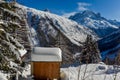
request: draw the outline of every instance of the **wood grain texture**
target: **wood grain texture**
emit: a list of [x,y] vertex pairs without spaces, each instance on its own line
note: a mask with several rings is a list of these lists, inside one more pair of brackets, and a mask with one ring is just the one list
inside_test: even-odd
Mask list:
[[48,80],[59,79],[60,77],[60,62],[33,62],[33,73],[35,80]]

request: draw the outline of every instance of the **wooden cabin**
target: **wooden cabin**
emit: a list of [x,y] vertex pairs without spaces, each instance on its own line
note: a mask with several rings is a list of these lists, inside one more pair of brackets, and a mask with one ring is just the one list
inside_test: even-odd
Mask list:
[[59,48],[46,48],[40,47],[37,47],[33,48],[33,50],[31,56],[31,72],[34,77],[35,80],[59,80],[60,78],[60,66],[62,59],[61,49]]

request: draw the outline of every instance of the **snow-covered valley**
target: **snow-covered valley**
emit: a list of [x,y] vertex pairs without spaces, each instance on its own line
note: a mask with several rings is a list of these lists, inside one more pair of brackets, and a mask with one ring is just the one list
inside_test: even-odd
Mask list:
[[[61,78],[61,80],[119,80],[120,78],[120,66],[114,65],[107,65],[102,62],[95,64],[84,64],[76,67],[72,66],[71,66],[67,68],[61,68],[60,74]],[[29,75],[31,75],[31,69],[29,64],[27,67],[26,65],[26,70],[22,72],[24,73],[22,75],[28,80],[34,80],[34,77]],[[4,73],[3,75],[5,75]]]
[[97,64],[86,64],[76,67],[74,67],[64,68],[60,70],[63,71],[65,74],[65,80],[119,80],[120,77],[119,66],[106,65],[102,63],[103,64],[99,63]]

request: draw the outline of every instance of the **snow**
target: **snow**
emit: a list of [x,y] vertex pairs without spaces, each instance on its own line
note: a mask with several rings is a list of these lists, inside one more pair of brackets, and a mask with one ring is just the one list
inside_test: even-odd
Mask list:
[[81,53],[75,53],[77,54],[74,54],[73,58],[74,56],[74,58],[78,57]]
[[30,28],[31,36],[32,45],[37,46],[40,44],[39,40],[37,36],[37,33],[34,28],[30,27],[32,28]]
[[15,68],[16,67],[17,69],[18,65],[17,64],[11,61],[10,62],[10,66],[11,68]]
[[[20,58],[20,56],[22,56],[27,52],[21,44],[15,39],[11,36],[9,36],[11,35],[3,30],[5,29],[0,29],[0,31],[2,31],[5,35],[5,40],[2,41],[2,43],[8,45],[10,50],[14,53],[12,54],[15,54],[18,60],[22,60]],[[14,44],[13,45],[13,43],[14,43]],[[18,49],[18,47],[19,47],[19,48]]]
[[32,36],[36,36],[37,33],[36,32],[34,28],[31,28],[31,32]]
[[21,19],[21,17],[17,14],[12,11],[9,10],[4,8],[0,8],[0,10],[4,10],[2,11],[7,12],[12,15],[13,15],[19,19],[20,21]]
[[[56,28],[60,30],[60,32],[61,32],[73,43],[79,46],[80,46],[82,45],[78,42],[84,42],[88,34],[92,34],[92,31],[89,29],[84,27],[73,21],[63,17],[47,12],[42,11],[31,8],[28,8],[28,7],[17,4],[16,6],[17,6],[23,9],[28,15],[29,20],[31,20],[31,16],[30,18],[29,15],[36,15],[37,17],[35,21],[36,21],[42,18],[47,19],[45,20],[49,19],[48,21],[50,21],[51,20]],[[54,29],[52,25],[51,27],[50,23],[48,29],[46,36],[47,39],[47,34],[51,34],[54,38],[57,34],[57,33]],[[93,36],[95,40],[97,39],[95,35]],[[31,26],[34,27],[36,30],[36,25],[33,25],[35,26]],[[44,28],[45,31],[46,26],[42,27]],[[32,40],[36,40],[35,38]],[[49,22],[45,22],[47,23]],[[36,42],[38,42],[37,40]]]
[[[17,27],[21,28],[22,26],[18,23],[17,22],[8,21],[8,23],[13,24],[13,25],[16,25]],[[6,21],[7,22],[7,21]]]
[[22,76],[26,78],[27,78],[29,74],[30,77],[31,73],[31,68],[30,64],[26,66],[22,73]]
[[[84,64],[77,67],[73,67],[73,66],[66,68],[61,68],[60,75],[62,79],[60,80],[78,80],[78,72],[79,74],[79,80],[119,80],[120,78],[120,66],[114,65],[116,66],[111,65],[107,65],[102,62],[94,64]],[[23,75],[27,80],[31,80],[32,76],[31,75],[31,68],[30,64],[28,65],[27,65],[22,73],[22,77]]]
[[8,80],[7,77],[8,75],[4,73],[3,74],[0,70],[0,80]]
[[0,29],[1,32],[4,32],[4,29]]
[[31,61],[62,61],[62,56],[61,49],[59,48],[53,48],[49,47],[51,48],[47,47],[49,48],[44,47],[46,48],[42,47],[36,47],[33,49],[33,53],[31,55]]
[[[0,71],[0,80],[8,80],[11,76],[12,78],[16,71],[16,79],[14,80],[19,80],[17,79],[19,75],[20,73],[21,75],[20,70],[21,72],[23,68],[21,67],[20,66],[21,61],[22,63],[20,55],[21,56],[22,56],[27,52],[24,48],[23,45],[20,44],[13,34],[16,32],[12,31],[14,32],[9,31],[9,29],[12,30],[17,29],[14,27],[21,28],[21,26],[19,22],[18,21],[14,22],[14,19],[12,22],[11,17],[12,19],[13,17],[19,20],[21,20],[21,16],[20,16],[16,13],[13,11],[3,8],[0,7],[0,11],[1,10],[4,12],[2,13],[7,12],[10,16],[11,18],[8,18],[7,21],[5,18],[4,21],[1,17],[0,22],[0,24],[4,26],[1,26],[0,30],[1,36],[1,44],[0,42],[1,49],[3,53],[1,53],[1,51],[0,52],[0,53],[2,56],[2,62],[0,64],[1,69],[4,69]],[[0,2],[1,4],[1,0]]]
[[[119,80],[120,78],[120,69],[115,67],[111,65],[109,66],[102,63],[98,63],[100,64],[87,64],[81,65],[77,67],[74,67],[72,66],[68,68],[61,68],[61,72],[63,72],[67,75],[66,76],[65,80],[78,80],[78,72],[80,69],[79,80],[113,80],[114,80],[116,73],[117,75],[116,80]],[[46,17],[52,21],[56,27],[58,29],[72,42],[75,44],[80,45],[82,45],[78,42],[84,42],[87,36],[87,34],[91,34],[92,31],[87,28],[83,27],[84,26],[79,25],[75,22],[62,17],[58,16],[54,14],[48,13],[49,12],[38,11],[34,9],[19,5],[19,4],[16,5],[19,6],[19,7],[25,9],[26,12],[38,15],[38,18],[42,18],[40,17],[46,18]],[[32,61],[62,61],[62,57],[61,50],[58,48],[36,48],[32,54]],[[16,40],[11,37],[10,38],[14,43],[15,41],[15,45],[10,44],[12,43],[6,42],[4,43],[7,43],[9,45],[11,50],[19,57],[19,52],[21,57],[22,56],[26,53],[26,51]],[[37,34],[37,33],[34,25],[34,29],[32,26],[31,30],[32,38],[32,42],[33,40],[35,45],[36,45],[40,42],[36,40]],[[29,64],[26,68],[25,66],[25,70],[23,70],[22,75],[23,76],[29,80],[30,80],[28,76],[31,74],[31,69]],[[54,38],[58,33],[53,28],[52,26],[49,26],[49,30],[47,34],[51,34]],[[7,74],[0,72],[0,80],[7,80]],[[13,62],[10,61],[10,66],[13,67],[18,67],[18,65]],[[16,51],[16,46],[18,46],[22,47],[22,49],[18,49],[18,51]],[[20,16],[11,12],[8,12],[18,17]],[[79,55],[81,53],[77,53],[73,56],[75,57]],[[107,22],[105,23],[101,21],[100,23],[103,24],[108,24]],[[92,22],[89,22],[89,25],[92,25]],[[118,28],[115,26],[114,26],[110,25],[114,28]],[[1,25],[3,22],[0,21]],[[3,31],[1,28],[0,31]],[[96,25],[95,28],[97,29]],[[44,27],[43,30],[45,30]],[[97,23],[96,20],[95,22]],[[5,11],[7,11],[6,9]],[[16,25],[18,25],[17,23]]]
[[[118,67],[117,69],[119,72],[117,73],[116,74],[114,66],[110,65],[100,64],[86,64],[76,67],[62,68],[61,71],[65,73],[66,77],[65,80],[78,80],[78,71],[79,73],[79,80],[119,80],[120,79],[120,70]],[[80,73],[79,71],[80,69]]]
[[117,25],[117,22],[115,22],[111,20],[111,21],[106,19],[99,14],[97,13],[95,13],[89,10],[81,12],[75,14],[75,15],[69,17],[69,19],[71,19],[86,27],[90,28],[92,30],[101,38],[107,35],[108,35],[114,31],[118,30],[120,26],[118,25],[119,23]]
[[18,50],[19,52],[21,57],[25,55],[27,52],[27,50],[25,49],[20,49]]
[[5,1],[4,0],[0,0],[0,3],[5,3]]

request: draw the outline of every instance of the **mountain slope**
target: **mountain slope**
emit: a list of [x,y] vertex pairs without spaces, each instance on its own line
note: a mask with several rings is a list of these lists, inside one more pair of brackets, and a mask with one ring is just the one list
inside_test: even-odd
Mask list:
[[[75,44],[79,45],[81,44],[76,41],[84,42],[86,38],[86,35],[89,34],[93,35],[93,32],[89,29],[77,24],[76,22],[69,20],[66,18],[53,14],[48,12],[40,11],[30,8],[26,8],[26,11],[29,19],[28,22],[33,21],[32,23],[28,23],[32,25],[29,25],[33,27],[33,25],[35,30],[38,26],[41,26],[40,22],[41,24],[43,20],[44,21],[45,21],[43,25],[42,23],[43,27],[44,25],[45,27],[48,22],[49,28],[50,30],[54,30],[52,28],[53,26],[49,23],[52,22],[53,22],[53,24],[56,28],[60,30],[60,32],[61,32],[68,38],[72,41],[76,43]],[[52,36],[56,36],[52,33],[54,33],[54,31],[51,31],[47,32],[47,34],[50,34],[50,32]],[[94,35],[93,37],[95,38],[96,36]]]
[[17,6],[22,9],[23,9],[24,12],[26,12],[27,20],[29,27],[31,32],[32,42],[34,46],[49,47],[60,47],[62,49],[63,53],[63,63],[68,64],[73,62],[74,61],[74,57],[73,59],[74,54],[81,51],[81,47],[82,47],[84,42],[85,42],[87,35],[92,35],[92,36],[96,41],[97,39],[97,37],[94,32],[93,32],[89,29],[80,25],[77,23],[68,19],[51,13],[42,11],[37,11],[39,10],[34,9],[19,5],[20,4],[15,5]]
[[117,30],[119,31],[114,32],[111,34],[98,41],[100,50],[101,50],[101,55],[103,59],[103,60],[108,59],[112,61],[115,61],[115,59],[118,55],[119,57],[120,43],[120,30]]
[[91,11],[87,10],[80,13],[76,13],[75,15],[69,17],[69,19],[71,19],[79,23],[79,24],[83,24],[82,25],[89,28],[95,32],[100,38],[104,37],[109,34],[119,29],[120,27],[120,26],[119,22],[111,20],[108,20],[103,17],[101,17],[100,13],[95,13]]

